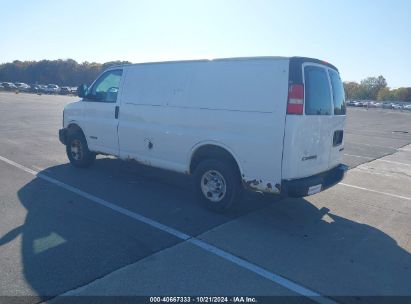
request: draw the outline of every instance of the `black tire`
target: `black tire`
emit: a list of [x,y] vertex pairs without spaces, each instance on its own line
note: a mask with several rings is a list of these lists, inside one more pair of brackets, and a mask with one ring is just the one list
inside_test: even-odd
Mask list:
[[[78,131],[74,131],[68,135],[67,139],[66,150],[67,155],[71,164],[76,167],[81,168],[85,168],[91,166],[95,160],[96,154],[90,151],[88,148],[86,140],[82,132]],[[77,146],[79,152],[77,153],[74,152],[72,148]]]
[[[199,163],[195,170],[194,175],[195,190],[199,200],[205,207],[213,211],[221,213],[226,212],[235,202],[241,198],[242,190],[240,175],[237,168],[230,161],[215,159],[206,159]],[[202,185],[206,185],[207,177],[211,175],[218,176],[217,181],[221,181],[221,175],[225,186],[225,194],[220,197],[217,196],[222,194],[218,191],[210,191],[205,194]],[[221,199],[218,201],[213,201],[213,199]],[[222,188],[219,185],[218,189]],[[220,183],[216,184],[220,185]]]

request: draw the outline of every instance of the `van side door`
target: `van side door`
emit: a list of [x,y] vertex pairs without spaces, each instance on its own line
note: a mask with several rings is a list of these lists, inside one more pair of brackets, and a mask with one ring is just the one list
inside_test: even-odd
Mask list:
[[118,133],[117,134],[118,124],[118,119],[120,107],[119,96],[123,71],[122,69],[113,69],[105,72],[95,81],[88,91],[87,96],[82,100],[86,103],[84,109],[84,131],[88,144],[90,150],[118,156],[119,152]]

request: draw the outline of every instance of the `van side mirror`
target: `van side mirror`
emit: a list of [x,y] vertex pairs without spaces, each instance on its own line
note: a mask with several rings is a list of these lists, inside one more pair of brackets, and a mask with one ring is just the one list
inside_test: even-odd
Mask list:
[[83,84],[81,85],[77,88],[77,93],[78,97],[80,97],[82,98],[86,97],[88,89],[87,85]]

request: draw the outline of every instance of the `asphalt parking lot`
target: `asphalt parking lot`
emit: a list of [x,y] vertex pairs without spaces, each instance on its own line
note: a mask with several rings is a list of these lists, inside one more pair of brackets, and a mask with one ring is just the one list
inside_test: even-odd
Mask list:
[[375,303],[376,299],[369,296],[411,296],[411,113],[388,110],[349,108],[345,133],[344,162],[351,168],[343,182],[327,191],[301,199],[288,199],[249,193],[230,214],[223,215],[211,213],[196,204],[188,177],[100,156],[92,168],[84,170],[71,167],[56,134],[62,122],[62,108],[74,97],[0,93],[0,302],[10,300],[9,296],[25,296],[25,302],[58,301],[57,295],[172,295],[291,296],[304,294],[307,298],[287,298],[300,302],[307,301],[357,303]]

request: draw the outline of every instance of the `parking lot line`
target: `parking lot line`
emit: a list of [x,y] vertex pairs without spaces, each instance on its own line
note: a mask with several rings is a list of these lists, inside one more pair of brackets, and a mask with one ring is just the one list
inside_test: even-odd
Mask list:
[[281,276],[223,250],[197,238],[193,237],[173,228],[160,223],[156,221],[107,201],[98,197],[43,174],[28,168],[4,157],[0,156],[0,160],[39,178],[51,183],[107,208],[158,229],[164,232],[195,245],[204,250],[220,257],[254,273],[305,297],[309,298],[315,302],[327,304],[336,303],[332,300],[323,296],[318,293]]
[[399,148],[391,146],[386,146],[371,144],[364,143],[352,141],[350,141],[351,144],[360,145],[368,146],[373,147],[387,148],[396,150]]
[[402,162],[393,161],[382,159],[377,159],[375,160],[379,161],[395,164],[407,166],[411,166],[411,164],[402,163]]
[[357,172],[361,172],[362,173],[376,175],[388,177],[394,177],[396,176],[392,174],[382,173],[376,172],[364,169],[363,169],[360,167],[356,167]]
[[0,160],[20,169],[24,171],[33,175],[37,175],[38,173],[37,171],[30,169],[13,161],[8,159],[1,156],[0,155]]
[[374,159],[371,157],[357,155],[348,154],[344,154],[345,156],[349,156],[354,157],[368,159]]
[[344,183],[339,183],[339,185],[340,185],[353,188],[367,191],[371,192],[385,195],[393,197],[402,199],[409,200],[411,201],[411,198],[409,197],[402,196],[390,193],[379,191],[362,187],[357,186]]

